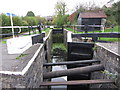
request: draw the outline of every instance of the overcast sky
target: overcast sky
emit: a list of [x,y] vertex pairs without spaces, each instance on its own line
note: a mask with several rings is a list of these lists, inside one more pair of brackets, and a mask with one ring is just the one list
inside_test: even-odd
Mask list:
[[[53,15],[55,10],[54,9],[55,5],[58,0],[1,0],[0,3],[0,13],[12,12],[13,13],[20,16],[25,16],[28,10],[29,11],[32,11],[36,14],[34,15],[46,16]],[[74,9],[76,5],[78,5],[80,3],[84,3],[92,1],[92,2],[94,1],[97,5],[102,6],[108,2],[109,1],[111,0],[61,0],[63,1],[67,4],[68,12],[70,13],[74,12],[71,10]]]

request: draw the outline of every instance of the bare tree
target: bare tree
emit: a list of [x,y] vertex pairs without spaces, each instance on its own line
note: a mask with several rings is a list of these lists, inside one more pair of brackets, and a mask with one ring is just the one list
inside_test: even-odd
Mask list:
[[76,4],[74,11],[77,12],[75,11],[79,12],[82,12],[86,10],[85,5],[80,3],[77,5]]
[[86,2],[85,7],[85,8],[90,11],[93,10],[97,10],[101,8],[93,1],[88,1],[90,2]]
[[65,2],[59,1],[58,1],[55,6],[55,11],[56,15],[65,15],[65,14],[67,11],[66,5],[67,6]]

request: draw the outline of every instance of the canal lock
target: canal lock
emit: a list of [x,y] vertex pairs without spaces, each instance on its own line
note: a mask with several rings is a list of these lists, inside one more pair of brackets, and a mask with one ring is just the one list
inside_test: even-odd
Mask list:
[[[63,62],[67,60],[67,49],[65,45],[64,46],[64,41],[63,28],[59,29],[53,29],[52,32],[52,43],[53,41],[52,46],[52,60],[51,58],[52,62],[52,63]],[[66,70],[67,69],[66,65],[61,65],[57,66],[52,66],[52,71]],[[67,81],[67,76],[62,76],[64,77],[52,78],[51,81],[53,82],[57,82],[58,81],[63,82]],[[61,88],[63,90],[67,90],[67,86],[63,85],[65,86],[51,86],[51,90],[55,90]]]
[[[52,53],[51,62],[53,63],[60,62],[69,61],[84,60],[88,60],[93,58],[93,52],[92,48],[94,47],[93,43],[92,45],[88,45],[73,43],[69,43],[68,46],[65,46],[64,41],[64,35],[63,31],[64,33],[63,29],[53,29],[52,32]],[[51,81],[54,82],[62,82],[74,80],[90,80],[90,77],[91,73],[87,73],[89,74],[81,74],[73,75],[65,76],[57,78],[52,78]],[[71,90],[75,89],[80,90],[80,89],[89,90],[89,85],[67,85],[65,86],[53,86],[49,87],[52,89],[50,90],[55,90],[57,88],[62,88],[62,90]],[[91,65],[89,64],[76,64],[72,65],[68,65],[52,66],[51,69],[52,67],[51,71],[56,71],[68,69],[80,67],[87,66]],[[91,55],[86,55],[85,57],[83,56],[84,57],[79,57],[75,55],[72,54],[71,56],[71,52],[73,52],[82,53],[78,51],[80,50],[78,49],[82,49],[83,52],[86,52],[90,54]],[[75,48],[73,49],[71,51],[71,48]],[[72,51],[73,50],[75,51]]]

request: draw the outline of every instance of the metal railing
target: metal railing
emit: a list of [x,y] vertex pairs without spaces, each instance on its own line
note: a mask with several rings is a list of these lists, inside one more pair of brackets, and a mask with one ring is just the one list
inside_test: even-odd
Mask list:
[[[25,33],[20,35],[30,35],[31,33],[30,34],[31,30],[34,32],[36,32],[36,31],[32,30],[37,28],[39,31],[40,34],[41,32],[42,27],[38,25],[39,26],[0,26],[0,29],[11,29],[11,33],[1,33],[0,36],[13,36],[14,38],[14,35],[17,35],[21,33],[23,31],[20,29],[25,28],[29,30],[26,32],[29,32],[29,34],[28,34]],[[14,29],[18,29],[20,30],[16,32],[15,30],[13,31],[12,32],[12,28]],[[43,25],[42,24],[42,26],[43,26]]]

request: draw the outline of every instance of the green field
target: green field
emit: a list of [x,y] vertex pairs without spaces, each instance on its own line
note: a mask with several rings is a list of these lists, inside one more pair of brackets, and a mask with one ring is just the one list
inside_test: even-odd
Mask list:
[[101,38],[98,40],[106,41],[110,41],[115,42],[116,41],[120,41],[120,38]]
[[[105,29],[104,32],[113,32],[111,31],[116,32],[120,32],[120,26],[115,26],[117,27],[114,27],[113,31],[112,28]],[[99,38],[99,40],[108,41],[120,41],[120,39],[118,38]],[[71,28],[66,28],[67,30],[72,32],[75,33],[79,33],[77,34],[81,33],[85,33],[83,32],[79,32]],[[102,31],[94,31],[94,33],[102,33]],[[89,33],[93,33],[93,31],[91,32],[87,32]]]
[[[74,33],[85,33],[83,32],[79,32],[71,28],[64,28]],[[113,32],[120,32],[120,26],[116,26],[115,28],[114,26]],[[112,28],[107,28],[109,29],[105,29],[104,32],[112,32]],[[98,33],[96,32],[103,32],[101,31],[95,31],[94,32]],[[87,32],[89,33],[93,33],[93,32],[92,30],[92,32]]]

